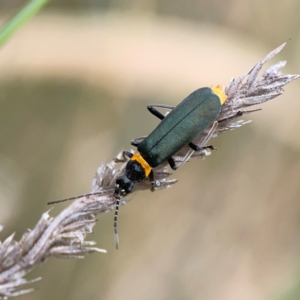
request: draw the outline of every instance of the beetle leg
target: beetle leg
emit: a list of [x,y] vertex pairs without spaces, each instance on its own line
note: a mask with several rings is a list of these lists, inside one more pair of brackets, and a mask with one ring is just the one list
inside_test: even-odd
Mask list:
[[153,170],[152,169],[149,175],[149,179],[151,184],[151,191],[154,192],[155,190],[155,183]]
[[192,155],[193,155],[194,151],[193,149],[190,149],[182,160],[181,162],[176,165],[175,162],[175,161],[172,157],[168,159],[169,164],[170,166],[173,170],[177,170],[180,167],[187,161],[189,160]]
[[201,145],[205,145],[207,142],[213,135],[219,123],[218,121],[215,121],[210,129],[210,130],[207,135],[203,141],[200,146],[197,145],[191,142],[188,144],[190,148],[194,150],[195,151],[199,151],[203,149],[207,149],[216,150],[212,145],[208,146],[203,146]]
[[191,142],[188,144],[191,149],[197,152],[204,149],[216,150],[217,149],[212,146],[212,145],[201,147]]
[[208,149],[213,150],[217,150],[217,148],[216,148],[212,145],[208,145],[210,146],[205,146],[201,148],[204,149]]
[[176,171],[177,167],[173,158],[171,156],[168,160],[168,162],[170,166],[174,171],[175,169]]
[[125,150],[124,152],[123,150],[123,155],[124,159],[129,158],[129,159],[134,155],[129,151]]
[[188,144],[191,149],[195,151],[199,151],[203,148],[191,142]]
[[131,145],[135,146],[136,147],[147,137],[145,136],[141,137],[135,139],[131,141]]
[[172,110],[173,108],[174,110],[174,107],[166,105],[151,105],[147,106],[147,108],[151,114],[152,113],[155,116],[161,120],[163,120],[165,117],[162,113],[158,111],[155,107],[158,107]]

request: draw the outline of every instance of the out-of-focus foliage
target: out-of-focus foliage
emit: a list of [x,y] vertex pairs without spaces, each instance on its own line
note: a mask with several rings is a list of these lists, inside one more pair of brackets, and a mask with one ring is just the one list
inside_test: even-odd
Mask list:
[[2,47],[18,30],[19,29],[31,19],[47,4],[48,0],[32,0],[27,3],[27,4],[20,8],[20,10],[0,28],[0,47]]
[[[218,0],[212,1],[202,0],[190,0],[186,1],[176,0],[66,0],[62,1],[58,0],[52,0],[48,8],[50,10],[62,10],[66,12],[77,12],[101,10],[110,10],[114,9],[124,11],[136,11],[142,13],[151,13],[163,16],[172,16],[190,20],[210,23],[228,27],[260,39],[267,40],[275,45],[278,45],[278,39],[285,41],[294,37],[294,33],[298,31],[300,24],[299,14],[300,8],[300,3],[296,0],[289,0],[283,1],[277,0],[272,2],[268,1],[252,0],[235,1],[231,0],[226,1]],[[25,2],[20,0],[3,0],[0,4],[0,11],[11,10]]]

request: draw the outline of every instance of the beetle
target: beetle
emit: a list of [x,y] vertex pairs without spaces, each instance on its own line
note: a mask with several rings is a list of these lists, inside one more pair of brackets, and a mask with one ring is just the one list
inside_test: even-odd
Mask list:
[[[145,138],[140,142],[138,138],[130,143],[137,148],[137,153],[132,154],[130,151],[123,151],[123,156],[129,158],[125,170],[125,174],[116,179],[115,194],[115,198],[117,199],[114,220],[114,228],[116,243],[118,249],[117,217],[121,198],[132,192],[135,185],[149,177],[151,184],[154,185],[154,178],[152,169],[167,161],[173,170],[177,169],[192,155],[187,155],[180,164],[176,165],[172,156],[184,147],[188,145],[192,151],[199,151],[205,148],[213,148],[212,146],[204,147],[200,147],[191,141],[210,126],[214,124],[218,126],[216,121],[227,98],[222,87],[218,86],[200,88],[194,91],[175,107],[159,105],[151,105],[147,107],[150,112],[157,117],[162,120],[156,128]],[[171,109],[170,113],[166,116],[160,113],[155,107],[159,107]]]
[[[218,124],[217,119],[227,98],[222,87],[218,86],[206,87],[198,89],[193,92],[175,107],[163,105],[150,105],[146,108],[155,116],[162,120],[157,127],[146,137],[133,140],[131,144],[137,147],[137,152],[134,154],[128,151],[123,151],[123,157],[129,159],[126,165],[124,174],[116,179],[116,184],[113,190],[116,201],[114,220],[114,228],[116,247],[118,250],[119,241],[117,229],[117,223],[119,207],[121,199],[132,192],[135,185],[149,177],[152,186],[154,186],[154,179],[153,168],[154,168],[167,161],[173,170],[177,169],[188,160],[194,151],[200,151],[206,148],[215,149],[211,146],[201,147],[192,142],[194,138],[211,126],[211,128],[203,144],[211,137]],[[191,149],[177,166],[173,157],[178,151],[188,145]],[[76,199],[87,196],[100,195],[112,190],[93,193],[47,203],[50,204]],[[154,107],[166,108],[171,110],[166,117]]]

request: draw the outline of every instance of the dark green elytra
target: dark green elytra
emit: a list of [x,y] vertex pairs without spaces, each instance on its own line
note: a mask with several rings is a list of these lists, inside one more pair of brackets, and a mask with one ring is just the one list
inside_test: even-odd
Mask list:
[[171,111],[154,130],[154,131],[139,144],[137,149],[145,160],[149,163],[149,165],[153,168],[165,161],[189,143],[199,134],[212,125],[219,115],[221,111],[222,105],[219,96],[215,94],[211,88],[205,87],[195,91],[188,96]]

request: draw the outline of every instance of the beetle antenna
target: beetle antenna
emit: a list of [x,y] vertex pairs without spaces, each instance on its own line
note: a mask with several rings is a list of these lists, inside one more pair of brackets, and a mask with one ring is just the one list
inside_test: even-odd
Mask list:
[[120,201],[120,197],[118,196],[116,196],[117,201],[116,202],[115,212],[114,219],[114,233],[115,237],[116,249],[120,248],[119,247],[119,238],[117,228],[117,224],[118,216]]
[[95,195],[101,195],[114,191],[114,189],[108,189],[110,190],[105,190],[105,191],[89,193],[81,195],[68,198],[60,200],[53,201],[49,202],[47,202],[48,205],[55,204],[71,200],[75,200],[80,198],[87,197]]

